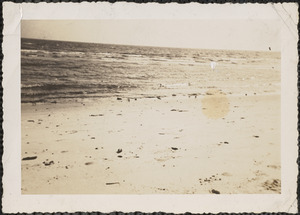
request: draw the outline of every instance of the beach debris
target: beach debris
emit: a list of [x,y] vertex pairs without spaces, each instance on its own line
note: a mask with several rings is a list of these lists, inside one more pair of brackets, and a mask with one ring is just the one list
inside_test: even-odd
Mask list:
[[158,190],[165,191],[167,189],[163,188],[157,188]]
[[38,157],[36,156],[33,156],[29,157],[25,157],[21,160],[34,160]]
[[98,148],[95,148],[95,150],[98,150]]
[[91,137],[91,139],[95,139],[95,137]]
[[229,144],[229,142],[225,141],[224,140],[224,144]]
[[253,137],[258,138],[260,137],[257,135],[253,135]]
[[55,161],[45,161],[42,163],[46,166],[49,166],[55,163],[53,162]]
[[68,169],[68,166],[65,166],[66,169]]
[[188,112],[188,110],[175,109],[171,109],[171,111],[184,112]]
[[112,185],[121,184],[118,182],[110,182],[106,183],[106,185]]
[[122,98],[118,97],[117,96],[117,100],[122,100]]
[[127,101],[130,102],[130,98],[127,98]]
[[220,191],[215,190],[214,188],[213,190],[212,188],[211,193],[216,194],[220,194]]
[[118,158],[122,158],[124,156],[119,155]]
[[239,118],[242,119],[246,119],[243,117]]
[[178,150],[178,148],[176,147],[171,147],[172,150]]
[[92,114],[88,116],[94,117],[99,116],[103,116],[103,114]]
[[159,135],[165,135],[165,133],[159,133]]
[[274,180],[269,180],[265,181],[262,185],[265,189],[274,191],[279,192],[280,192],[281,186],[281,181],[278,179],[272,179]]
[[27,122],[36,122],[33,120],[27,120]]
[[122,152],[122,149],[118,149],[116,153],[118,153],[118,154]]
[[176,94],[172,94],[172,96],[176,96]]
[[89,165],[93,164],[93,162],[86,162],[85,165]]
[[155,97],[160,100],[161,100],[161,97],[159,96]]

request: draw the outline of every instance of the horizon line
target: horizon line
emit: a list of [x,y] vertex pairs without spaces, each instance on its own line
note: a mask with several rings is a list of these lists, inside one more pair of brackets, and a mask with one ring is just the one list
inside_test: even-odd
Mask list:
[[281,53],[281,49],[280,51],[266,50],[258,50],[240,49],[229,49],[205,48],[200,48],[182,47],[175,47],[163,46],[139,45],[129,44],[111,43],[106,43],[96,42],[84,41],[66,40],[51,39],[45,38],[36,38],[24,37],[20,37],[20,39],[26,39],[41,40],[54,41],[61,42],[65,42],[82,43],[97,44],[110,45],[129,46],[133,46],[138,47],[136,46],[143,47],[162,48],[181,49],[187,49],[210,50],[216,50],[223,51],[221,50],[228,51],[237,51],[256,52],[271,52],[275,53],[277,52]]

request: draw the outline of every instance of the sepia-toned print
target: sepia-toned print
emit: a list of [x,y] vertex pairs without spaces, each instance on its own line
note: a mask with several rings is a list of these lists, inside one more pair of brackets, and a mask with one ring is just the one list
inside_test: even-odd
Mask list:
[[222,194],[281,194],[281,189],[281,55],[277,21],[207,20],[98,20],[91,21],[74,20],[22,20],[21,28],[21,194]]

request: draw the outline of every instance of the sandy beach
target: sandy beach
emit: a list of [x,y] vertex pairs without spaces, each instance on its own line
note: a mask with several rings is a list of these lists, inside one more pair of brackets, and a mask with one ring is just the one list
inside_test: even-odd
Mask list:
[[22,103],[22,194],[184,194],[242,194],[281,193],[280,136],[280,94],[252,94],[230,95],[214,90],[201,95],[170,95],[166,97],[146,98],[119,98],[113,97],[94,100],[86,100],[63,103]]

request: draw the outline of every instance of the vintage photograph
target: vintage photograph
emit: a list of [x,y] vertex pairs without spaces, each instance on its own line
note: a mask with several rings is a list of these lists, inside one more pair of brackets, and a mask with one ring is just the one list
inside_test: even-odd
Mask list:
[[279,22],[272,20],[161,20],[22,20],[21,27],[21,194],[281,194],[281,189],[281,51]]

